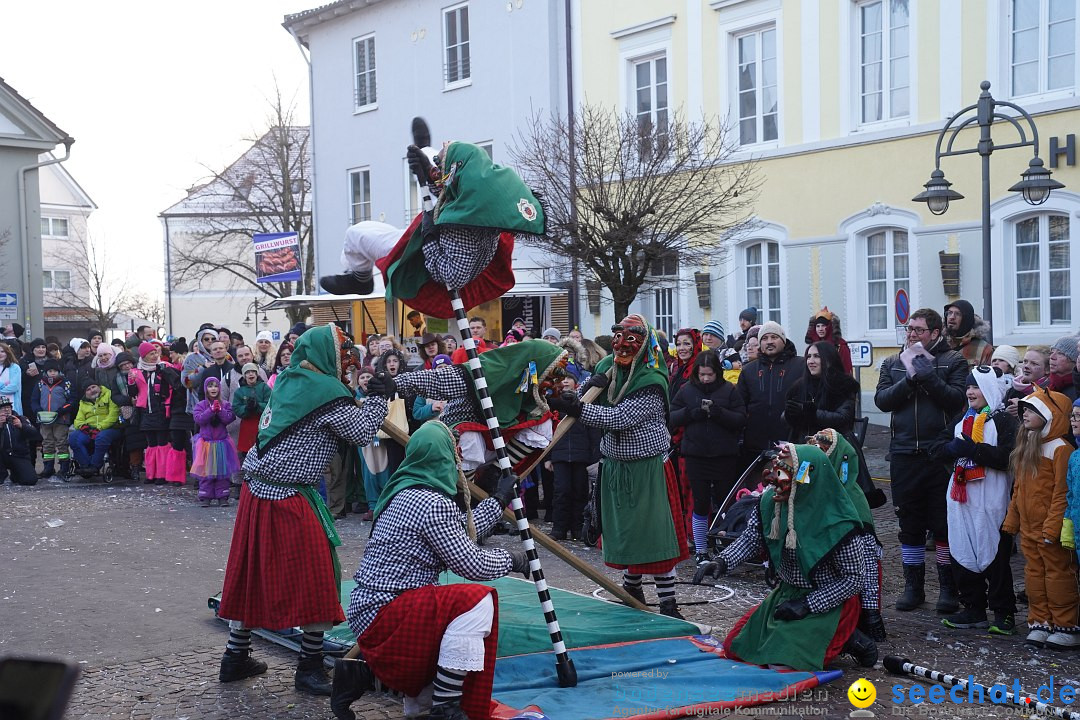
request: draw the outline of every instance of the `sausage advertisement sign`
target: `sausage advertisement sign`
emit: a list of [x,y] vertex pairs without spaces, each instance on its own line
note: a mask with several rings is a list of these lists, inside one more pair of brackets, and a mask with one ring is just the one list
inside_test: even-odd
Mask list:
[[257,233],[253,235],[256,274],[258,283],[299,281],[301,277],[301,263],[298,233],[291,232],[287,233]]

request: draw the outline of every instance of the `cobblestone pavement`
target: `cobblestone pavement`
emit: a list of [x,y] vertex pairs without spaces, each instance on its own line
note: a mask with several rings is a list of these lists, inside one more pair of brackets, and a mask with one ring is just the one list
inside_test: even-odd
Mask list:
[[[78,661],[84,670],[67,715],[71,718],[330,718],[327,701],[298,694],[291,688],[295,654],[256,638],[255,653],[271,667],[265,676],[229,685],[218,684],[215,674],[228,632],[206,607],[207,598],[220,590],[236,508],[199,508],[192,488],[42,482],[32,489],[3,485],[0,496],[0,654],[59,655]],[[891,607],[902,586],[895,518],[889,505],[874,511],[886,552],[884,610],[890,636],[881,653],[901,655],[943,671],[974,675],[983,684],[1019,680],[1031,692],[1053,675],[1057,684],[1080,685],[1080,656],[1025,647],[1022,634],[1009,638],[992,638],[981,631],[957,631],[944,628],[930,603],[912,613],[898,613]],[[846,717],[853,708],[846,699],[847,686],[862,674],[877,685],[878,701],[870,708],[880,717],[1006,717],[1008,708],[944,705],[895,707],[890,701],[892,684],[912,687],[912,679],[890,677],[879,667],[862,673],[845,661],[843,680],[817,690],[809,699],[766,706],[735,716]],[[679,594],[685,616],[720,635],[766,594],[762,571],[748,568],[723,579],[715,589],[690,586],[691,563],[679,567]],[[352,575],[361,555],[369,525],[352,515],[337,524],[345,545],[340,550],[344,572]],[[546,575],[553,586],[585,593],[599,592],[595,585],[541,549]],[[402,718],[400,702],[387,696],[367,696],[353,706],[360,718]],[[867,442],[867,459],[875,477],[887,478],[887,430],[873,427]],[[566,546],[595,567],[603,568],[599,552],[577,542]],[[1022,559],[1016,555],[1013,562],[1017,588],[1023,586]],[[936,577],[928,577],[928,598],[937,598]],[[512,540],[499,536],[488,542],[508,546]]]

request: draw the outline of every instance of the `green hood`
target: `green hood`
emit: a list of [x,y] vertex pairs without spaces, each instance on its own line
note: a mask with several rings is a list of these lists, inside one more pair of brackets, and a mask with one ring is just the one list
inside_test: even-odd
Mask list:
[[448,148],[442,161],[442,167],[447,179],[435,209],[435,224],[463,225],[492,228],[515,233],[544,235],[546,218],[540,202],[514,170],[493,163],[485,150],[475,145],[462,142],[452,142]]
[[300,336],[292,354],[289,367],[279,373],[269,401],[260,419],[257,446],[261,453],[278,440],[281,433],[315,411],[329,404],[343,400],[352,401],[352,393],[340,379],[340,345],[334,325],[327,325],[309,330]]
[[598,362],[594,370],[595,374],[606,374],[610,381],[608,388],[598,396],[594,402],[599,405],[609,406],[617,404],[621,399],[649,386],[655,386],[660,388],[666,407],[669,403],[668,390],[668,374],[661,353],[655,329],[638,314],[649,334],[631,365],[627,367],[615,364],[613,354],[607,355]]
[[404,459],[381,492],[373,513],[373,521],[377,521],[382,512],[398,492],[411,487],[425,487],[439,492],[451,498],[456,495],[459,472],[454,439],[448,427],[438,420],[430,420],[422,425],[411,437],[405,449]]
[[[547,410],[538,407],[534,393],[538,381],[543,379],[557,360],[568,350],[544,340],[527,340],[488,351],[479,356],[495,412],[501,428],[508,428],[523,419],[536,419]],[[474,381],[470,372],[467,376],[471,385]]]
[[853,445],[841,434],[830,428],[818,432],[831,434],[832,444],[827,454],[831,463],[863,525],[864,529],[875,532],[874,520],[864,492],[856,480],[861,470],[860,456]]
[[[862,522],[828,457],[818,447],[807,445],[795,445],[794,450],[797,458],[796,477],[806,477],[810,482],[793,482],[795,550],[800,570],[805,578],[809,579],[817,565],[831,554],[840,542],[861,529]],[[763,531],[773,567],[779,567],[788,530],[789,503],[781,502],[777,538],[770,538],[774,517],[774,488],[770,487],[763,494],[759,503]]]

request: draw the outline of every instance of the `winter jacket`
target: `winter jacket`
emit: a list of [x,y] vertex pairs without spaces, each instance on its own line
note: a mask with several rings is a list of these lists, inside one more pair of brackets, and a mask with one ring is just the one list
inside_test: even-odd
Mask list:
[[194,409],[193,415],[195,423],[198,428],[198,435],[204,441],[216,441],[227,440],[229,436],[227,427],[235,418],[231,405],[220,398],[220,410],[214,410],[211,401],[205,399],[198,402]]
[[943,441],[947,442],[956,416],[966,406],[966,379],[969,369],[966,361],[961,354],[950,349],[943,337],[927,350],[933,357],[934,373],[923,381],[907,377],[907,372],[898,352],[882,361],[874,402],[880,411],[891,413],[891,433],[890,452],[902,454],[937,454]]
[[[684,427],[679,450],[683,456],[704,457],[734,456],[739,454],[739,437],[748,420],[743,397],[731,383],[721,380],[706,385],[700,385],[692,381],[686,382],[673,399],[669,417],[669,426],[673,431],[679,427]],[[705,399],[712,403],[707,410],[702,404]]]
[[[36,386],[45,376],[44,363],[48,358],[38,361],[33,358],[32,354],[25,355],[20,362],[22,389],[21,397],[24,402],[24,411],[30,411],[29,404]],[[32,364],[36,366],[37,370],[37,374],[30,374],[29,369]]]
[[24,411],[24,402],[29,399],[23,396],[22,369],[18,362],[13,362],[8,368],[0,368],[0,394],[12,397],[13,412],[21,416]]
[[986,339],[990,334],[990,325],[974,312],[973,306],[967,300],[957,300],[945,306],[943,310],[943,318],[950,308],[955,308],[960,311],[962,317],[960,326],[954,335],[949,333],[947,327],[944,333],[951,349],[960,352],[968,363],[969,368],[981,365],[989,365],[995,348]]
[[[240,365],[234,365],[232,370],[227,377],[228,390],[222,394],[230,399],[230,403],[234,395],[237,390],[244,385],[243,376]],[[258,377],[261,382],[265,383],[268,377],[261,367],[258,370]]]
[[744,450],[756,454],[769,447],[773,441],[786,440],[791,430],[782,417],[789,388],[803,376],[805,369],[804,359],[797,355],[794,344],[789,340],[777,356],[770,358],[762,354],[759,358],[744,365],[737,386],[746,406],[747,420],[743,444]]
[[0,427],[0,456],[31,459],[31,446],[42,443],[42,437],[38,431],[30,422],[28,418],[20,415],[21,428],[16,428],[11,421],[14,416],[10,416],[7,423]]
[[140,428],[145,431],[159,431],[168,430],[174,389],[179,382],[179,376],[172,368],[160,363],[153,372],[134,368],[128,374],[129,395],[138,409]]
[[227,360],[219,365],[215,363],[213,366],[207,367],[199,374],[195,384],[194,391],[199,399],[204,398],[203,391],[206,380],[210,378],[218,378],[221,388],[221,399],[223,403],[227,403],[231,402],[231,396],[230,375],[236,367],[231,361]]
[[826,389],[821,379],[812,377],[808,373],[792,386],[786,399],[803,406],[799,409],[789,402],[785,411],[785,420],[791,428],[790,441],[803,444],[806,438],[821,429],[831,428],[843,435],[854,444],[853,433],[856,410],[856,400],[861,387],[853,378],[845,374],[832,377],[829,382],[838,386]]
[[260,379],[255,386],[240,385],[232,395],[231,406],[235,417],[243,418],[252,417],[259,417],[268,403],[271,395],[271,389],[265,382]]
[[57,412],[55,423],[70,424],[74,413],[75,395],[72,383],[60,375],[54,384],[50,384],[48,379],[42,379],[35,388],[31,402],[32,410],[36,417],[39,412]]
[[73,424],[75,428],[81,429],[87,426],[98,431],[110,429],[118,425],[119,415],[119,408],[116,403],[112,401],[112,394],[108,387],[101,386],[99,397],[95,401],[90,401],[84,398],[79,401],[77,414]]
[[63,365],[63,374],[65,378],[71,382],[73,387],[77,389],[83,387],[85,382],[89,380],[94,380],[96,369],[92,367],[93,355],[91,355],[81,361],[75,357],[70,358],[68,362]]
[[555,445],[550,452],[549,458],[551,462],[582,463],[590,465],[600,461],[600,444],[602,432],[597,428],[587,426],[582,423],[575,422]]

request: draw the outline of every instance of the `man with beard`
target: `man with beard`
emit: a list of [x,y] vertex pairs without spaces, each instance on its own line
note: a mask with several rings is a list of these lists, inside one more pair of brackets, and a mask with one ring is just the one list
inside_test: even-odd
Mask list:
[[969,368],[977,366],[990,364],[994,349],[992,344],[987,340],[991,330],[990,325],[974,312],[973,306],[968,301],[960,299],[944,307],[945,335],[951,349],[961,353],[968,362]]
[[796,353],[795,345],[786,337],[785,329],[778,323],[769,320],[762,325],[759,334],[760,349],[758,358],[744,365],[737,384],[747,409],[748,421],[745,432],[741,460],[741,468],[747,468],[762,451],[770,448],[774,442],[787,440],[791,430],[783,416],[789,390],[805,373],[805,360]]
[[668,381],[655,332],[643,317],[633,313],[613,327],[613,354],[602,359],[581,392],[594,384],[606,389],[593,404],[582,404],[577,394],[563,393],[548,400],[551,408],[588,426],[605,431],[601,444],[600,504],[604,561],[610,567],[624,569],[623,588],[641,602],[645,602],[641,584],[643,574],[653,574],[662,614],[680,618],[675,595],[675,566],[689,556],[678,484],[671,464],[664,459],[671,443],[666,421],[668,405]]

